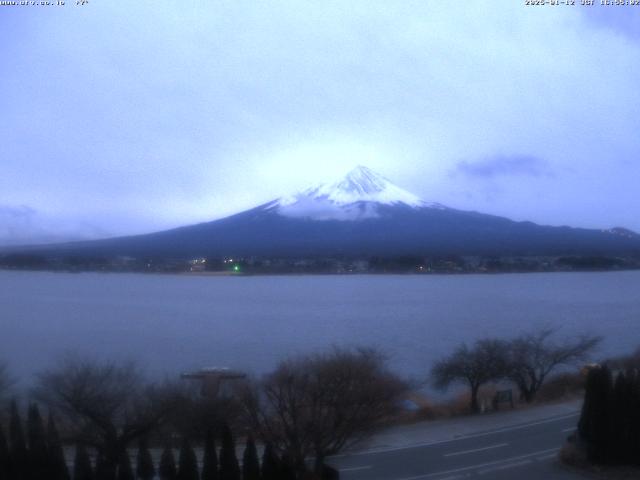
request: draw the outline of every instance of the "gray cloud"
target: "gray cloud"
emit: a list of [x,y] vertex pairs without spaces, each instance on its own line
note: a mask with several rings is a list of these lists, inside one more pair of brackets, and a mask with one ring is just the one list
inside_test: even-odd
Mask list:
[[19,243],[21,239],[29,239],[35,233],[33,225],[36,212],[33,208],[25,205],[0,205],[0,244],[6,244]]
[[42,214],[30,206],[26,205],[16,205],[0,204],[0,246],[46,243],[94,239],[108,236],[108,232],[88,222],[75,220],[67,221],[61,221]]
[[534,156],[526,155],[512,155],[508,156],[499,155],[472,162],[466,161],[462,161],[457,164],[454,173],[475,177],[493,178],[500,176],[535,176],[550,175],[550,170],[548,164],[543,160]]
[[36,211],[32,208],[26,205],[20,205],[16,206],[8,205],[0,205],[0,222],[6,218],[17,220],[28,221],[36,214]]

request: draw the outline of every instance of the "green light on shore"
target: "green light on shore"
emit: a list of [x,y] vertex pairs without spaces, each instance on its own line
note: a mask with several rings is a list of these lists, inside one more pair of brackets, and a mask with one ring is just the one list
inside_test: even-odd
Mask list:
[[236,264],[233,268],[234,271],[237,272],[240,270],[239,266],[237,265]]

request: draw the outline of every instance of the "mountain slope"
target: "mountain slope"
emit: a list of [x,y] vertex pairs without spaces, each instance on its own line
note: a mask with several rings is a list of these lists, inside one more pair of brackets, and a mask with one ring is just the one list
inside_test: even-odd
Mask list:
[[365,167],[358,167],[338,182],[318,186],[289,197],[284,197],[244,212],[215,221],[144,235],[33,248],[29,251],[55,255],[159,257],[186,258],[205,256],[320,256],[347,255],[351,256],[436,255],[447,254],[466,255],[579,255],[640,254],[640,236],[625,229],[613,229],[608,231],[542,226],[527,222],[516,222],[501,217],[453,209],[434,203],[426,202]]

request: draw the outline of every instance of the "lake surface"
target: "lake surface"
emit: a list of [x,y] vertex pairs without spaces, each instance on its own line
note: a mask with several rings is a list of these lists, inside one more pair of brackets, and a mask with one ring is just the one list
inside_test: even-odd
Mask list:
[[589,332],[606,336],[597,356],[630,352],[640,345],[640,272],[414,276],[287,276],[219,277],[168,275],[24,272],[0,271],[0,359],[7,361],[13,374],[28,384],[34,373],[48,367],[64,352],[77,351],[99,357],[136,359],[151,374],[171,374],[204,366],[230,366],[258,374],[268,371],[281,359],[292,354],[322,349],[332,345],[378,346],[390,355],[392,366],[405,375],[424,378],[434,360],[449,353],[457,344],[484,336],[508,337],[542,325],[559,326],[561,335],[569,336]]

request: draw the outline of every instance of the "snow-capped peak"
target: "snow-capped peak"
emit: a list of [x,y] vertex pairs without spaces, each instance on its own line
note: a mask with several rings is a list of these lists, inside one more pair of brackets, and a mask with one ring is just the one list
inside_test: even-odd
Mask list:
[[280,205],[291,205],[303,199],[325,200],[336,205],[344,206],[357,202],[374,202],[388,205],[396,203],[402,203],[412,206],[422,206],[422,200],[416,196],[397,186],[381,175],[364,166],[358,166],[349,172],[345,177],[338,181],[313,187],[291,197],[285,198],[280,201]]
[[294,217],[304,217],[319,220],[337,219],[342,220],[353,220],[378,216],[378,206],[400,204],[415,208],[426,207],[442,208],[436,204],[428,204],[415,195],[397,186],[383,176],[364,166],[358,166],[352,170],[343,178],[335,182],[323,184],[313,187],[291,196],[279,199],[275,205],[279,214]]

